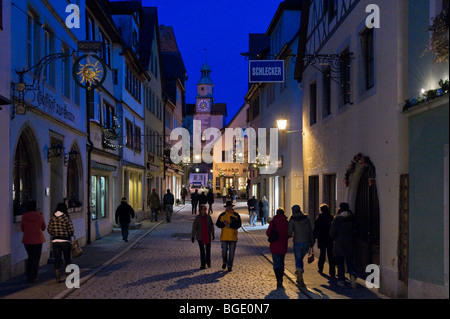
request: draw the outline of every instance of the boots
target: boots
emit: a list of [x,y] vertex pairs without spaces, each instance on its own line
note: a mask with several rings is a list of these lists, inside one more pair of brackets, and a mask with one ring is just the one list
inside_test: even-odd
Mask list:
[[277,289],[283,289],[283,283],[284,269],[275,269],[274,271],[276,276],[277,284]]
[[306,287],[306,286],[303,279],[303,274],[304,270],[302,269],[297,269],[296,272],[297,280],[297,284],[299,288],[301,288]]
[[55,273],[56,283],[60,283],[61,281],[61,270],[55,270]]

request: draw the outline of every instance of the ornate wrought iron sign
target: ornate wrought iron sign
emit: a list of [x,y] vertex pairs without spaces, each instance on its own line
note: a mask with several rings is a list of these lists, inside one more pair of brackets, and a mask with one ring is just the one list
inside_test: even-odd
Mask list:
[[75,62],[73,66],[72,73],[75,80],[76,84],[85,89],[90,90],[100,87],[106,79],[107,71],[106,65],[102,59],[96,55],[86,54],[78,58]]

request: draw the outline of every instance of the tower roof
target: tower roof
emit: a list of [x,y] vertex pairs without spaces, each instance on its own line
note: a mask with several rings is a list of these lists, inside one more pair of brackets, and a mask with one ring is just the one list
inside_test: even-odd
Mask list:
[[211,68],[207,62],[207,57],[206,48],[205,50],[205,62],[202,66],[200,70],[201,72],[201,77],[198,83],[198,85],[205,84],[209,85],[213,85],[213,82],[211,78],[210,79]]

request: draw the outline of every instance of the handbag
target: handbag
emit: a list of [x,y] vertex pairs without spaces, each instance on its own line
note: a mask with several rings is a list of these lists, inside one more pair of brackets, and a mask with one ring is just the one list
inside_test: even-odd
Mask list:
[[275,224],[272,220],[273,226],[271,230],[270,234],[268,238],[268,241],[271,243],[275,241],[279,238],[279,236],[278,232],[275,227]]
[[309,255],[307,261],[309,263],[315,262],[314,261],[314,254],[312,248],[312,246],[309,251]]
[[72,258],[76,258],[83,254],[83,252],[79,244],[78,240],[74,235],[74,241],[72,243]]

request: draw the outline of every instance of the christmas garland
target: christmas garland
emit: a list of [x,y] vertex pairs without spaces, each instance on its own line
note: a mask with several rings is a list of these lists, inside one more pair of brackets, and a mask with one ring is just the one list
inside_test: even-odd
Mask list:
[[344,183],[345,187],[349,187],[350,178],[351,174],[353,174],[355,170],[357,163],[364,167],[368,167],[369,171],[369,186],[371,186],[375,185],[375,167],[368,156],[363,156],[360,152],[353,157],[353,158],[345,174]]

